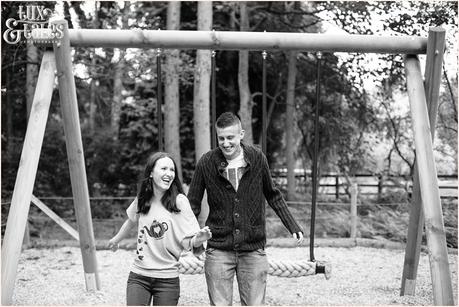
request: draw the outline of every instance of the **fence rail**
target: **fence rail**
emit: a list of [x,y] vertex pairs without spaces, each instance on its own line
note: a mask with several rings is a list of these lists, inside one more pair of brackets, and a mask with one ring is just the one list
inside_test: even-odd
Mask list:
[[[379,200],[384,194],[398,192],[404,192],[410,195],[412,190],[412,181],[406,177],[393,175],[385,176],[366,174],[356,174],[354,177],[359,188],[359,195],[366,197],[375,197]],[[322,175],[319,181],[319,195],[333,196],[336,200],[342,196],[349,195],[346,190],[348,186],[344,176],[334,173],[327,173]],[[458,199],[458,174],[447,174],[438,176],[441,199],[446,199],[451,198]],[[297,189],[301,192],[305,192],[308,188],[312,187],[311,182],[312,178],[310,172],[300,171],[296,170],[295,175]],[[287,174],[286,170],[278,169],[273,169],[272,174],[273,180],[281,187],[286,189],[287,183]],[[91,197],[90,200],[130,200],[136,196],[115,197],[103,196],[101,197]],[[66,197],[62,196],[40,196],[40,200],[73,200],[71,196]],[[2,206],[9,205],[10,200],[0,202]],[[330,205],[334,203],[327,203]]]
[[[353,180],[359,185],[359,196],[375,197],[379,200],[386,193],[404,192],[410,195],[412,190],[412,180],[407,176],[360,174],[353,175]],[[347,191],[349,185],[346,181],[345,176],[337,173],[325,173],[320,176],[318,188],[320,195],[324,195],[333,196],[337,199],[345,195],[349,195]],[[458,198],[458,178],[457,174],[445,174],[437,176],[439,184],[441,198]],[[312,187],[311,181],[312,177],[310,172],[296,169],[295,172],[296,186],[298,191],[303,192]],[[272,176],[276,183],[282,188],[286,188],[287,184],[287,169],[272,169]]]
[[[75,216],[73,211],[69,212],[66,205],[62,206],[65,203],[73,201],[73,197],[56,197],[33,197],[33,202],[44,214],[35,214],[31,219],[36,222],[37,220],[50,219],[55,222],[71,235],[76,238],[76,231],[69,231],[70,226],[66,224],[70,222],[75,222]],[[125,216],[125,209],[128,201],[133,200],[135,196],[129,196],[125,197],[90,197],[91,209],[109,215],[105,217],[97,217],[96,213],[93,219],[93,223],[102,220],[122,220]],[[344,201],[340,200],[336,201],[321,201],[317,202],[317,206],[338,206],[341,208],[348,208],[349,212],[349,232],[351,238],[356,238],[359,219],[357,207],[370,205],[369,203],[363,202],[360,193],[360,187],[354,183],[352,189],[349,189],[351,197]],[[307,208],[311,206],[311,201],[287,201],[289,208],[297,210],[303,208]],[[388,205],[393,206],[406,205],[406,202],[391,202],[389,203],[379,203],[376,205]],[[27,238],[30,238],[29,229],[26,228],[24,243],[27,247],[30,242]],[[3,233],[6,222],[7,214],[2,215],[1,227]],[[444,205],[452,205],[457,206],[457,201],[445,201]],[[55,202],[54,206],[45,205],[42,201]],[[268,213],[267,222],[276,221],[278,219],[272,219]],[[54,212],[52,206],[59,210]],[[10,203],[1,203],[3,205]],[[55,205],[61,203],[57,207]],[[5,208],[7,212],[9,208]]]

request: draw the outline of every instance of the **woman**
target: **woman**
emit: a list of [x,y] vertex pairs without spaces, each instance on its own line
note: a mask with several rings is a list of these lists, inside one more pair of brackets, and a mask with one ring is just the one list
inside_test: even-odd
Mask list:
[[183,193],[183,189],[177,174],[176,164],[168,154],[163,152],[159,152],[150,156],[146,165],[144,175],[137,197],[126,210],[128,217],[117,234],[109,242],[109,247],[116,252],[120,241],[128,235],[133,226],[138,225],[137,249],[136,256],[130,272],[127,284],[127,305],[150,305],[153,297],[153,305],[177,305],[180,293],[179,271],[178,273],[180,253],[184,250],[192,250],[196,255],[204,251],[203,243],[212,236],[209,227],[200,228],[187,198]]

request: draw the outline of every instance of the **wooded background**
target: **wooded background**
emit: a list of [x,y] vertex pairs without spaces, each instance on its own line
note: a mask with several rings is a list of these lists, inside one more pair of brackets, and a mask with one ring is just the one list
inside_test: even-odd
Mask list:
[[[130,197],[136,194],[138,180],[148,155],[158,149],[157,88],[158,77],[164,84],[163,114],[165,149],[176,157],[184,183],[190,182],[198,158],[211,148],[210,99],[211,50],[160,50],[163,76],[156,76],[158,49],[74,48],[73,59],[90,196]],[[435,153],[439,174],[457,175],[457,53],[458,5],[456,1],[428,2],[255,2],[177,2],[137,1],[131,2],[97,1],[73,2],[33,1],[65,15],[70,28],[174,30],[201,30],[269,32],[295,32],[427,36],[429,27],[440,26],[445,27],[447,41],[435,139]],[[320,171],[339,173],[349,184],[358,173],[389,177],[394,175],[411,178],[415,155],[405,85],[402,55],[370,54],[324,53],[322,59],[320,121]],[[294,179],[294,168],[310,171],[314,140],[313,119],[316,96],[316,53],[277,51],[267,53],[267,80],[268,132],[267,155],[271,168],[287,168],[287,185],[284,191],[288,200],[308,200],[309,195],[298,188]],[[15,46],[2,40],[2,87],[1,166],[2,202],[8,202],[13,190],[29,113],[43,50],[23,41]],[[261,143],[262,52],[216,50],[216,114],[231,110],[241,117],[246,133],[245,142],[257,144]],[[71,197],[70,182],[58,93],[54,91],[34,191],[37,197]],[[19,2],[1,1],[2,19],[17,18]],[[6,25],[2,21],[2,34]]]

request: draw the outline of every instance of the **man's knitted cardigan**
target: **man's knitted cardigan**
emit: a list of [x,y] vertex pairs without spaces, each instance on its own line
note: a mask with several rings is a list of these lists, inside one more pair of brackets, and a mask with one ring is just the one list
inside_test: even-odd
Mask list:
[[251,251],[265,247],[266,239],[265,198],[269,204],[280,218],[286,228],[292,233],[296,233],[302,231],[290,212],[280,192],[274,185],[270,173],[266,157],[260,150],[247,144],[241,143],[247,166],[244,171],[236,192],[231,183],[222,175],[228,163],[219,147],[203,155],[197,165],[188,193],[188,198],[195,215],[199,216],[204,191],[207,190],[207,199],[209,206],[209,215],[205,224],[211,228],[212,237],[208,242],[208,247],[227,250]]

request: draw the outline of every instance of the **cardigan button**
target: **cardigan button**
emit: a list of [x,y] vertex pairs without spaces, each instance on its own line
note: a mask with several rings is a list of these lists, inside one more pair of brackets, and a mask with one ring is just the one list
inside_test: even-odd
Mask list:
[[239,234],[240,232],[239,228],[238,230],[237,228],[235,231],[235,234]]
[[235,212],[237,213],[234,213],[235,218],[239,218],[239,213]]
[[226,162],[221,162],[221,164],[219,164],[223,167],[226,167]]
[[229,184],[227,185],[226,186],[227,189],[231,189],[232,186]]

